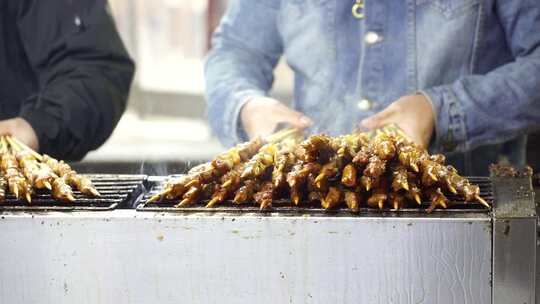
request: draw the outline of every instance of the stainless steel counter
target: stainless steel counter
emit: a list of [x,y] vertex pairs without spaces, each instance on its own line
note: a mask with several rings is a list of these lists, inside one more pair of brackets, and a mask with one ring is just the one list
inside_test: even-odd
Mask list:
[[2,214],[0,218],[1,243],[0,248],[0,303],[382,303],[491,303],[492,235],[490,216],[484,214],[468,214],[458,217],[441,218],[431,217],[411,218],[389,217],[305,217],[215,214],[167,214],[139,212],[132,210],[117,210],[112,212],[78,213]]

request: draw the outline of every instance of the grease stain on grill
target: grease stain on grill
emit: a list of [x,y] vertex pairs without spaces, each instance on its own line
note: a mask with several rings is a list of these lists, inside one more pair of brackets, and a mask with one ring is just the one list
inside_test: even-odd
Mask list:
[[503,234],[508,237],[510,233],[511,227],[509,221],[506,221],[505,224],[506,224],[504,229]]

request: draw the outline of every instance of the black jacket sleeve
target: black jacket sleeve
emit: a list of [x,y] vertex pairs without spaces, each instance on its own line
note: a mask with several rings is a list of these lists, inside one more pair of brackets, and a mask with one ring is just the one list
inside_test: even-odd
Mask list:
[[134,63],[128,55],[116,29],[108,8],[106,0],[20,0],[18,26],[21,41],[23,45],[29,62],[34,71],[39,88],[37,92],[26,99],[21,108],[20,116],[30,123],[38,135],[41,152],[49,154],[63,159],[76,160],[83,158],[89,151],[98,148],[110,136],[125,109],[134,71]]

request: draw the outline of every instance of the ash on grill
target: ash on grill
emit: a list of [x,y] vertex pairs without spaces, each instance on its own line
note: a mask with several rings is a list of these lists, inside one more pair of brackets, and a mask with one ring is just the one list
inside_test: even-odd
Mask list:
[[50,193],[43,191],[34,192],[32,202],[30,203],[16,199],[11,193],[7,195],[5,201],[0,202],[0,212],[3,211],[100,211],[111,210],[120,207],[131,207],[130,203],[143,193],[144,188],[143,185],[147,178],[143,175],[95,175],[85,175],[92,180],[92,182],[101,195],[100,197],[92,198],[86,196],[79,191],[75,190],[74,193],[75,200],[71,202],[60,201],[53,198]]

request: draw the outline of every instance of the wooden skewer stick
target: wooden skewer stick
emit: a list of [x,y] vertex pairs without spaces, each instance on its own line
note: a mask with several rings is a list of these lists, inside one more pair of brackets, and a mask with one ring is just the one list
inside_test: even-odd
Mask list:
[[8,146],[6,141],[6,137],[4,136],[3,135],[0,139],[0,153],[2,153],[3,154],[8,152]]
[[12,142],[20,148],[24,149],[30,153],[31,153],[33,157],[35,157],[38,161],[42,162],[44,157],[29,147],[25,144],[20,141],[16,138],[12,136],[10,136],[6,139],[11,142]]
[[13,141],[12,137],[8,136],[6,136],[5,139],[12,150],[16,152],[20,152],[22,149],[22,147]]
[[300,137],[302,133],[298,129],[294,128],[286,128],[266,137],[265,141],[269,143],[275,143],[280,142],[288,138],[290,138],[294,136]]
[[486,207],[486,208],[491,209],[491,207],[483,198],[478,195],[476,195],[475,198],[476,200]]
[[414,198],[418,205],[421,205],[421,199],[419,195],[418,194],[414,194]]

